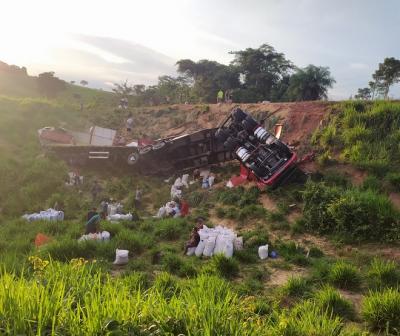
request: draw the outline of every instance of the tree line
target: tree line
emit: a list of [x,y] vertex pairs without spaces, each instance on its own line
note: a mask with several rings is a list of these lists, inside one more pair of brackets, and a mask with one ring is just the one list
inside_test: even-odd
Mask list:
[[326,99],[328,90],[336,82],[331,75],[328,67],[309,65],[304,68],[297,67],[281,53],[277,52],[270,44],[264,44],[257,48],[247,48],[243,50],[229,52],[235,57],[230,64],[226,65],[210,60],[201,60],[197,62],[189,59],[183,59],[176,62],[178,76],[159,76],[157,85],[146,86],[141,84],[137,85],[130,85],[127,81],[123,83],[116,83],[113,92],[122,97],[128,97],[131,104],[138,106],[143,105],[156,105],[164,103],[211,103],[216,101],[216,95],[219,90],[228,91],[234,102],[249,103],[268,101],[297,101]]
[[359,88],[357,93],[354,97],[357,99],[368,100],[381,98],[388,99],[389,91],[391,86],[399,82],[400,82],[400,60],[393,57],[385,58],[383,62],[378,64],[378,68],[372,75],[372,80],[368,83],[368,87]]

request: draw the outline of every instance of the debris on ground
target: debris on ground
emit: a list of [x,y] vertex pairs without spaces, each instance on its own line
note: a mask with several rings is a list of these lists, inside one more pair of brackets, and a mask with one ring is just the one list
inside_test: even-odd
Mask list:
[[124,250],[116,249],[116,258],[114,262],[112,263],[115,265],[123,265],[127,264],[129,260],[128,256],[129,252],[128,250]]
[[43,211],[38,212],[40,213],[24,214],[22,218],[30,222],[43,220],[46,221],[63,221],[64,219],[64,213],[63,211],[59,211],[52,208]]
[[91,233],[83,235],[77,240],[80,241],[85,241],[89,240],[100,241],[104,242],[105,241],[109,241],[110,239],[110,232],[106,231],[102,231],[102,232],[95,233]]

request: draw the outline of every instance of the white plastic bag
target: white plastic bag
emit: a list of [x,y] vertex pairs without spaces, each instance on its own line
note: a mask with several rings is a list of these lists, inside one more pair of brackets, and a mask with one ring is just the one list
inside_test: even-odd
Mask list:
[[197,257],[201,257],[203,253],[205,246],[205,242],[204,240],[200,240],[200,241],[195,250],[195,254]]
[[216,237],[214,234],[213,236],[209,236],[205,243],[205,247],[203,253],[204,256],[211,257],[213,254],[214,249],[216,242]]
[[189,174],[183,174],[182,177],[181,181],[183,185],[187,188],[190,186],[188,184]]
[[264,260],[264,259],[268,258],[268,244],[261,246],[258,248],[258,254],[260,258],[260,259]]
[[101,238],[103,241],[107,241],[110,240],[110,233],[107,231],[103,231],[101,234]]
[[113,264],[116,265],[123,265],[127,264],[129,260],[128,257],[129,252],[128,250],[124,250],[116,249],[116,258]]
[[189,256],[191,256],[195,254],[196,247],[189,247],[187,250],[187,251],[186,255]]

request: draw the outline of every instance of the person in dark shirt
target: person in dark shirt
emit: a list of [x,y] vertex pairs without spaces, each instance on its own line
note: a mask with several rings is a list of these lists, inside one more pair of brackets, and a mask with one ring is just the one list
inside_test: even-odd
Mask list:
[[196,225],[192,230],[189,241],[188,240],[185,246],[184,253],[185,254],[186,254],[189,248],[195,247],[199,244],[200,240],[200,236],[198,232],[199,230],[203,228],[204,224],[204,218],[202,217],[198,217],[196,220]]
[[87,221],[88,221],[94,216],[98,214],[97,211],[97,209],[96,208],[92,208],[87,214]]
[[85,226],[85,234],[96,233],[99,231],[99,225],[101,218],[99,214],[95,214],[90,220],[88,220]]

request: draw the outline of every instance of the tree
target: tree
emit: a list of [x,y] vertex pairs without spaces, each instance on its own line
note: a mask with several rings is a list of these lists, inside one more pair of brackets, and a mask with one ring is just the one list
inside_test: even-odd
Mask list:
[[334,78],[331,75],[328,67],[318,67],[313,65],[309,65],[302,69],[298,69],[296,73],[291,76],[287,94],[288,99],[293,101],[316,100],[327,98],[327,94],[328,88],[331,88],[335,82]]
[[54,77],[55,72],[45,72],[38,75],[37,80],[38,87],[40,92],[49,98],[55,97],[60,91],[64,90],[66,86],[64,81],[63,81],[56,77]]
[[75,83],[75,81],[73,80],[69,82],[71,83],[70,84],[74,85]]
[[389,90],[392,85],[396,83],[400,82],[400,60],[390,57],[392,58],[385,58],[383,63],[379,64],[378,68],[372,76],[373,77],[377,92],[381,93],[385,99],[388,97]]
[[367,87],[365,88],[359,88],[357,93],[354,97],[357,99],[366,100],[370,100],[371,98],[371,89]]
[[288,76],[294,68],[294,66],[290,61],[286,59],[284,54],[276,52],[274,48],[267,44],[262,44],[258,49],[249,48],[239,51],[230,52],[235,58],[231,63],[241,75],[243,79],[243,90],[248,91],[243,94],[250,100],[255,101],[270,100],[272,91],[284,77]]
[[88,81],[84,80],[81,80],[80,83],[82,86],[87,86],[88,85]]
[[193,87],[192,91],[193,95],[202,101],[209,102],[215,102],[217,92],[221,89],[225,91],[236,88],[240,86],[239,77],[236,67],[224,65],[214,61],[205,60],[201,60],[197,62],[187,59],[183,59],[176,63],[178,67],[177,71],[181,74],[189,86],[191,85],[190,81],[193,81]]
[[[120,84],[118,83],[114,83],[114,87],[115,86],[112,90],[115,94],[121,98],[129,96],[133,94],[134,92],[135,91],[133,86],[131,84],[130,86],[127,79],[126,81]],[[144,85],[143,86],[144,88]]]

